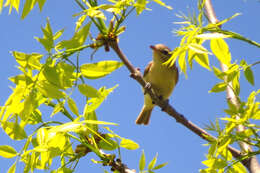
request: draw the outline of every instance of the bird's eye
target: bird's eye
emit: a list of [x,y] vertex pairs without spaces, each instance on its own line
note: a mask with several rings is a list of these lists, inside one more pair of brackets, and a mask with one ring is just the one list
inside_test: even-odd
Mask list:
[[165,55],[168,55],[169,54],[168,50],[162,50],[161,53]]

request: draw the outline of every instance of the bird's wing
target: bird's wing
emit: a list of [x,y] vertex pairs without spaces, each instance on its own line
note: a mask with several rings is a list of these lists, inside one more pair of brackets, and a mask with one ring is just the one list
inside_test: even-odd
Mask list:
[[150,70],[151,67],[153,62],[152,61],[150,62],[149,63],[146,67],[144,71],[143,77],[145,77]]

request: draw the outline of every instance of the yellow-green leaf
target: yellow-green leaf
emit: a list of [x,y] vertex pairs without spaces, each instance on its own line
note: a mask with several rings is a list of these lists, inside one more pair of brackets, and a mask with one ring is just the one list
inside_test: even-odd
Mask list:
[[221,92],[226,90],[227,84],[222,82],[220,83],[219,83],[212,87],[212,89],[208,92]]
[[231,62],[231,56],[228,45],[227,44],[223,39],[212,39],[210,42],[210,46],[212,51],[216,57],[217,57],[219,61],[227,65],[229,65]]
[[38,88],[39,90],[44,96],[56,99],[60,99],[65,97],[65,93],[61,91],[56,87],[58,86],[55,86],[47,82],[42,81],[38,83]]
[[188,45],[189,49],[190,49],[199,54],[211,54],[207,49],[200,44],[192,43],[191,43]]
[[155,156],[149,164],[148,163],[148,168],[149,170],[153,169],[157,161],[158,154],[157,152]]
[[16,60],[19,64],[21,67],[26,68],[31,67],[29,68],[40,70],[41,66],[41,65],[40,61],[43,56],[42,54],[36,53],[27,54],[22,52],[13,51],[12,53]]
[[203,67],[209,70],[211,70],[209,63],[209,61],[208,54],[196,54],[194,59],[195,59],[196,62]]
[[26,0],[24,5],[21,18],[24,19],[29,13],[33,8],[35,6],[36,2],[36,0]]
[[79,116],[79,114],[77,106],[75,102],[72,98],[68,98],[68,105],[70,109],[75,115]]
[[248,82],[252,85],[254,85],[254,77],[253,72],[250,67],[246,67],[244,71],[244,74]]
[[147,0],[137,0],[135,4],[137,15],[139,15],[144,11],[142,10],[146,9],[146,4],[148,3]]
[[165,7],[171,10],[173,9],[171,6],[167,5],[163,2],[160,0],[152,0],[155,2],[160,5]]
[[69,40],[64,40],[58,43],[56,47],[58,49],[70,49],[79,47],[83,45],[84,44],[87,37],[89,33],[90,25],[91,27],[91,22],[90,22],[83,27],[74,33],[73,37]]
[[109,74],[123,65],[123,63],[121,62],[109,60],[110,61],[101,61],[96,63],[88,64],[83,64],[80,68],[80,70],[83,76],[90,79],[95,79],[103,77]]
[[153,168],[152,170],[156,170],[160,169],[168,164],[168,162],[164,162],[166,163],[160,164],[158,165]]
[[18,123],[10,122],[6,122],[2,123],[2,126],[4,130],[9,137],[14,140],[21,140],[26,138],[27,136],[25,131],[23,127],[21,127]]
[[186,61],[186,51],[185,51],[183,52],[179,55],[179,57],[178,62],[181,69],[181,71],[183,71],[185,75],[187,75],[186,72],[187,68]]
[[144,170],[146,163],[145,158],[145,154],[143,149],[142,152],[139,162],[139,170],[142,171]]
[[5,158],[12,158],[16,156],[17,156],[17,154],[16,150],[12,147],[8,145],[0,145],[0,156],[1,156]]
[[101,96],[100,95],[97,89],[93,88],[93,87],[86,84],[82,84],[78,85],[78,88],[81,94],[85,95],[87,97],[93,98],[97,97]]
[[9,169],[7,173],[15,173],[16,169],[16,161]]
[[139,148],[139,145],[133,141],[132,140],[123,138],[120,143],[120,147],[125,148],[129,150],[135,150]]
[[45,28],[42,27],[43,37],[41,38],[35,37],[36,40],[43,45],[46,50],[46,51],[50,52],[53,47],[54,47],[54,43],[53,34],[49,19],[47,17],[47,22]]

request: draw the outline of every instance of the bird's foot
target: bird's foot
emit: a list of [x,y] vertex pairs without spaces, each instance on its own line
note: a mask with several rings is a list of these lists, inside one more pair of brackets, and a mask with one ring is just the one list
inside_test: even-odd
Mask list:
[[144,88],[144,96],[147,92],[147,90],[150,90],[152,88],[151,83],[147,82],[146,83],[146,84]]
[[169,104],[169,99],[165,99],[167,100],[164,100],[164,105],[161,110],[164,111],[165,111]]

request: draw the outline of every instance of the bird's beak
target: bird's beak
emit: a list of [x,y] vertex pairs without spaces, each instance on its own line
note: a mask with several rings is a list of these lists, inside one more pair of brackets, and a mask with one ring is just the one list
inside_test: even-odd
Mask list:
[[150,48],[155,51],[157,50],[155,46],[151,45]]

